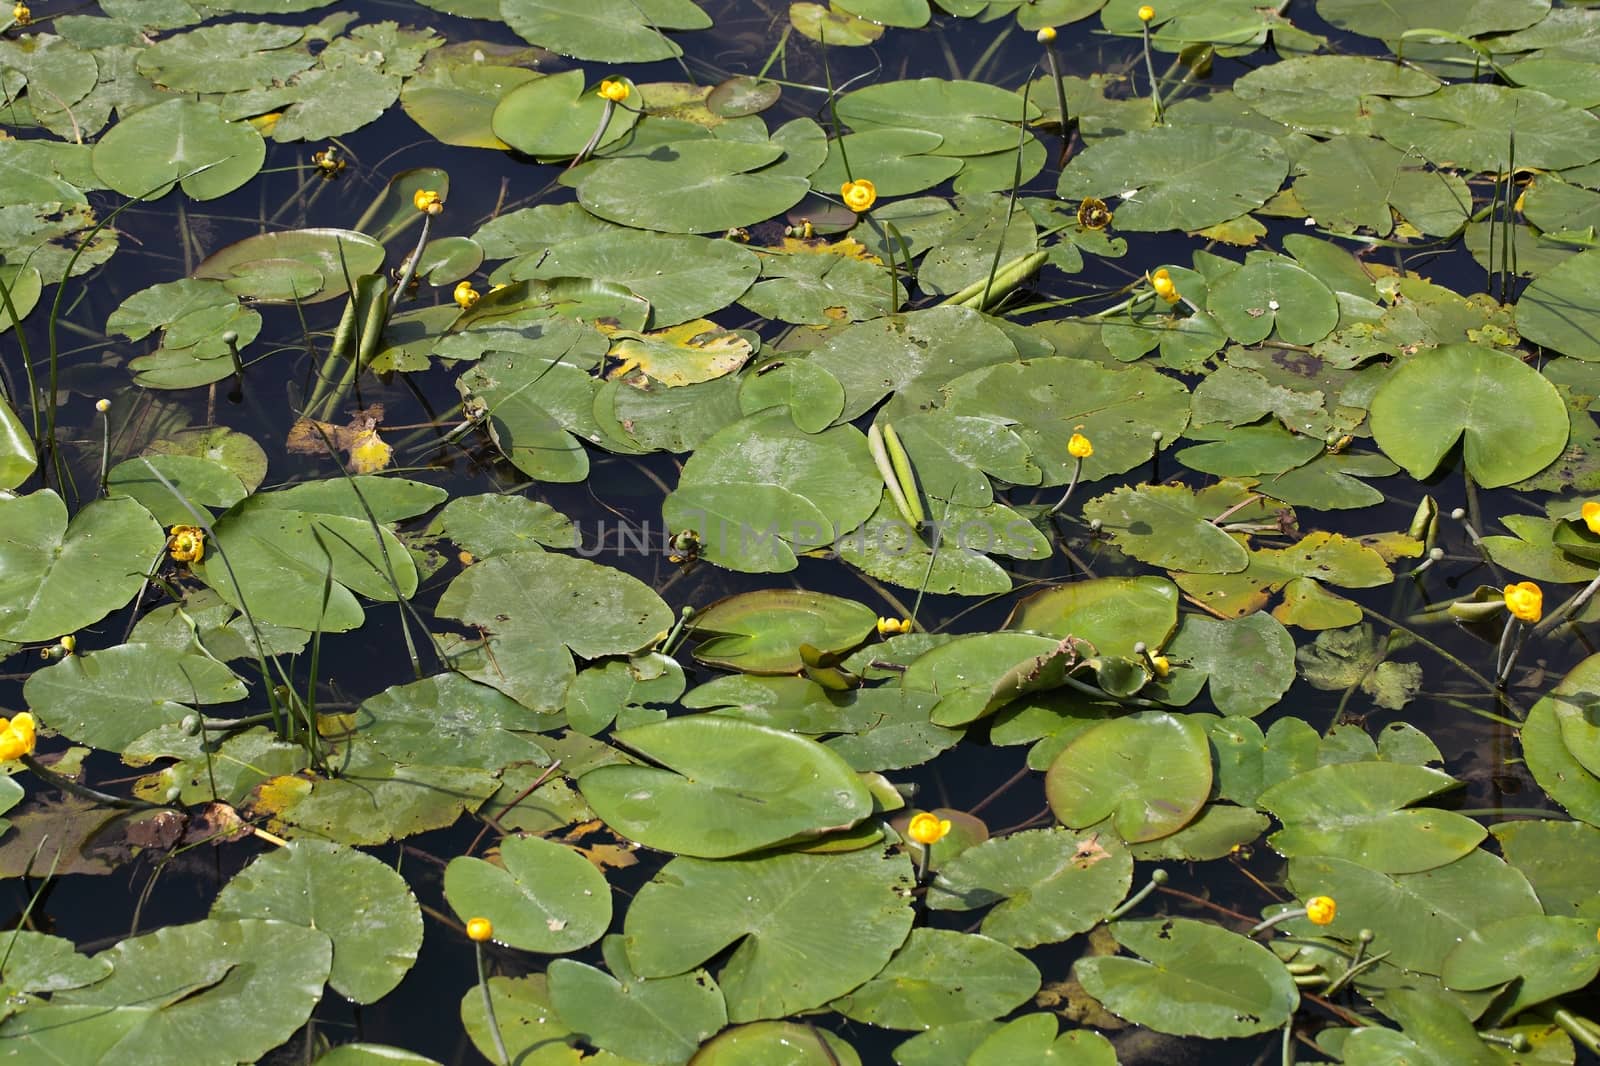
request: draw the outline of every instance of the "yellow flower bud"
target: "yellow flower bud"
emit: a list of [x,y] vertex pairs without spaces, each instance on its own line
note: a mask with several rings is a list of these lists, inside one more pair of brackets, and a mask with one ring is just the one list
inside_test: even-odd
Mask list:
[[1149,661],[1151,666],[1157,678],[1162,679],[1166,678],[1170,672],[1170,661],[1165,655],[1153,655]]
[[28,26],[32,21],[32,17],[31,10],[27,4],[19,2],[15,4],[12,10],[12,16],[15,23],[20,26]]
[[841,195],[846,206],[856,213],[864,213],[874,205],[877,197],[875,186],[869,179],[858,179],[844,183],[841,187]]
[[1581,512],[1582,519],[1590,532],[1600,536],[1600,502],[1588,501],[1582,505]]
[[600,84],[597,90],[597,95],[613,103],[621,103],[629,97],[631,90],[627,82],[617,79],[605,79]]
[[1137,15],[1141,22],[1148,23],[1152,21],[1155,16],[1155,11],[1153,7],[1149,5],[1143,5],[1138,10]]
[[1169,273],[1164,267],[1154,272],[1150,278],[1153,291],[1162,299],[1169,303],[1176,303],[1180,297],[1172,280]]
[[1083,425],[1078,425],[1068,441],[1067,448],[1068,454],[1077,459],[1085,459],[1093,455],[1093,447],[1091,441],[1079,431],[1083,429]]
[[906,835],[913,841],[926,847],[937,843],[949,833],[952,823],[946,819],[941,819],[930,813],[922,812],[913,816],[908,826]]
[[414,206],[418,211],[431,215],[437,215],[442,211],[444,202],[439,193],[434,190],[418,190],[414,193],[413,200]]
[[475,942],[484,942],[490,940],[493,935],[493,928],[490,920],[482,917],[474,917],[467,922],[466,931],[468,938]]
[[74,634],[68,634],[62,636],[59,641],[59,645],[65,654],[70,655],[76,652],[76,639]]
[[96,401],[95,406],[96,411],[103,414],[107,413],[111,407],[111,400],[102,398]]
[[876,623],[876,631],[881,638],[910,632],[912,628],[912,623],[910,619],[900,619],[879,617]]
[[1057,36],[1056,28],[1047,26],[1039,30],[1036,35],[1037,41],[1042,44],[1048,44],[1054,41]]
[[0,761],[11,761],[32,753],[36,743],[36,722],[29,712],[22,712],[9,720],[0,717]]
[[453,292],[453,300],[463,311],[469,310],[479,301],[481,294],[476,291],[469,280],[463,280],[457,284]]
[[1316,896],[1308,901],[1306,907],[1306,916],[1314,925],[1328,925],[1334,921],[1337,909],[1335,900],[1328,896]]
[[1524,623],[1531,624],[1539,622],[1542,616],[1542,591],[1537,584],[1527,581],[1505,586],[1503,593],[1506,606],[1513,616]]

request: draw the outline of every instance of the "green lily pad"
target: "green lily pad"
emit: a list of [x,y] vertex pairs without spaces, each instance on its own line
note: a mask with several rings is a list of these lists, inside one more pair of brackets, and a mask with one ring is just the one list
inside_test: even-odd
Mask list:
[[1093,454],[1083,461],[1081,480],[1091,481],[1128,470],[1149,460],[1153,450],[1152,434],[1159,429],[1166,441],[1177,439],[1187,421],[1188,394],[1181,384],[1147,367],[1107,368],[1081,359],[1045,358],[976,369],[942,386],[943,408],[951,414],[979,417],[1006,424],[1029,446],[1045,486],[1066,484],[1078,463],[1066,450],[1073,432],[1081,432],[1093,444]]
[[711,858],[734,856],[788,840],[854,824],[871,812],[871,798],[844,759],[804,737],[722,716],[701,714],[615,732],[612,740],[647,757],[657,766],[615,765],[600,767],[581,777],[579,787],[596,814],[616,831],[657,849]]
[[300,27],[262,23],[231,23],[204,27],[163,39],[142,51],[137,62],[138,72],[157,84],[178,92],[221,93],[264,87],[274,82],[282,83],[310,67],[317,61],[307,50],[294,48],[306,35]]
[[685,235],[659,234],[609,227],[604,234],[560,241],[554,246],[507,264],[504,272],[509,279],[572,277],[589,277],[622,284],[651,303],[651,327],[660,328],[695,319],[722,308],[743,294],[760,273],[761,263],[753,252],[732,242]]
[[651,589],[627,574],[590,561],[552,553],[522,551],[497,555],[468,567],[445,590],[435,611],[439,617],[455,619],[481,630],[480,638],[457,658],[452,667],[469,677],[502,691],[533,711],[552,712],[563,707],[567,688],[575,674],[572,653],[588,658],[631,653],[649,644],[672,625],[672,613]]
[[667,29],[688,30],[710,28],[711,20],[690,0],[502,0],[500,15],[515,33],[533,44],[580,59],[609,62],[642,62],[680,56],[680,47],[658,31]]
[[692,620],[693,635],[703,638],[693,653],[698,662],[758,674],[794,674],[801,670],[800,646],[806,643],[824,652],[847,651],[864,641],[872,632],[878,616],[857,602],[826,594],[783,589],[774,589],[739,594],[719,601],[696,613]]
[[409,596],[416,591],[418,577],[412,557],[392,532],[380,526],[376,532],[368,519],[282,508],[267,496],[252,496],[229,510],[213,525],[203,561],[192,564],[194,572],[231,604],[269,622],[293,628],[338,632],[356,628],[365,616],[355,594],[383,601]]
[[[127,496],[137,500],[164,526],[189,524],[194,520],[189,507],[223,509],[237,503],[245,497],[247,489],[236,475],[209,459],[183,455],[157,455],[127,460],[112,468],[106,475],[107,496]],[[165,479],[166,484],[152,472],[152,468]]]
[[211,908],[212,919],[261,918],[281,921],[325,933],[333,942],[333,961],[328,980],[336,992],[358,1003],[375,1003],[394,988],[415,962],[423,934],[422,917],[416,901],[402,877],[381,860],[336,844],[305,840],[265,855],[235,876],[222,888]]
[[1058,195],[1075,201],[1091,195],[1107,201],[1121,197],[1115,208],[1115,225],[1125,231],[1195,230],[1232,219],[1263,205],[1279,188],[1288,173],[1288,160],[1274,139],[1242,128],[1203,126],[1172,126],[1131,133],[1093,145],[1064,168],[1057,186]]
[[545,725],[519,704],[493,688],[470,681],[456,673],[446,673],[407,684],[395,685],[364,701],[352,716],[351,726],[377,750],[401,763],[470,767],[497,772],[511,763],[549,764],[550,757],[529,734]]
[[1395,213],[1424,233],[1446,236],[1456,233],[1467,221],[1471,198],[1461,178],[1425,165],[1421,158],[1376,138],[1348,135],[1312,146],[1297,161],[1306,173],[1294,182],[1294,192],[1301,205],[1319,224],[1334,230],[1351,231],[1363,227],[1382,237],[1393,231]]
[[1582,822],[1522,820],[1497,824],[1490,828],[1507,862],[1520,871],[1532,883],[1546,914],[1574,918],[1583,913],[1594,894],[1592,888],[1596,872],[1600,870],[1600,830]]
[[503,149],[509,146],[493,132],[492,117],[500,101],[513,90],[541,75],[524,67],[473,62],[429,62],[420,74],[407,80],[401,90],[400,103],[407,115],[434,138],[446,144],[492,149]]
[[1202,716],[1141,712],[1097,725],[1076,737],[1056,758],[1045,777],[1046,794],[1052,810],[1064,824],[1077,828],[1088,827],[1110,817],[1119,837],[1133,844],[1173,834],[1193,819],[1204,804],[1212,786],[1211,756]]
[[[194,270],[194,278],[223,280],[237,296],[268,302],[288,302],[315,303],[336,298],[348,292],[347,281],[378,271],[384,259],[384,249],[373,238],[352,230],[316,228],[268,232],[240,240],[210,255]],[[282,288],[280,264],[287,259],[309,269],[294,274],[295,279],[315,273],[316,282],[312,289],[287,291]]]
[[702,1043],[727,1024],[726,1006],[719,988],[702,969],[668,977],[645,979],[636,976],[629,965],[622,935],[611,935],[601,942],[608,973],[569,959],[554,959],[548,970],[551,1002],[565,1022],[584,1034],[588,1043],[652,1066],[677,1066],[690,1060]]
[[870,848],[825,855],[779,852],[762,857],[718,861],[684,857],[671,860],[635,897],[626,917],[625,934],[630,963],[641,977],[664,977],[687,972],[732,947],[715,976],[726,997],[730,1021],[741,1022],[786,1015],[818,1006],[852,990],[882,970],[911,930],[913,916],[908,897],[914,876],[908,859],[898,852]]
[[140,736],[162,726],[177,723],[192,712],[190,707],[232,702],[246,697],[245,684],[228,669],[208,656],[132,643],[65,659],[30,676],[24,694],[45,722],[70,738],[106,750],[119,751]]
[[1184,918],[1119,921],[1110,927],[1118,942],[1143,958],[1107,956],[1081,958],[1074,966],[1074,973],[1092,996],[1121,1017],[1160,1032],[1216,1038],[1250,1035],[1280,1027],[1292,1016],[1300,1001],[1294,982],[1282,963],[1262,945],[1212,924]]
[[10,491],[25,482],[37,467],[37,454],[27,430],[7,399],[0,397],[0,490]]
[[[850,1045],[834,1034],[810,1025],[787,1021],[761,1021],[729,1028],[708,1041],[696,1055],[697,1066],[861,1066],[861,1059]],[[811,7],[817,5],[793,5]]]
[[[1198,494],[1183,486],[1161,485],[1120,488],[1085,505],[1084,518],[1101,520],[1104,531],[1130,555],[1156,566],[1193,573],[1222,574],[1243,572],[1250,558],[1245,548],[1209,520],[1231,504],[1218,498],[1233,483],[1226,482]],[[1208,509],[1219,501],[1222,505],[1213,512]]]
[[1516,981],[1512,1000],[1497,1007],[1495,1017],[1510,1018],[1526,1008],[1587,986],[1600,972],[1600,955],[1594,947],[1600,924],[1594,919],[1538,916],[1512,917],[1475,929],[1445,958],[1441,978],[1447,988],[1471,991],[1491,988]]
[[1039,970],[1017,951],[990,937],[941,929],[922,928],[915,931],[880,973],[835,1004],[840,1012],[851,1019],[893,1029],[924,1030],[932,1025],[1000,1017],[1031,998],[1040,986]]
[[612,911],[611,891],[602,874],[576,850],[540,837],[512,836],[501,842],[500,865],[461,855],[446,866],[444,889],[452,908],[465,920],[481,916],[491,921],[495,940],[516,948],[548,954],[563,954],[597,941],[610,923]]
[[1374,132],[1402,151],[1418,151],[1434,165],[1496,171],[1506,164],[1510,130],[1515,130],[1516,165],[1560,169],[1589,163],[1600,157],[1600,118],[1538,91],[1487,84],[1454,84],[1426,96],[1403,99],[1378,99],[1372,103]]
[[1268,840],[1284,856],[1333,855],[1388,873],[1413,873],[1444,865],[1470,853],[1486,834],[1486,829],[1468,817],[1435,808],[1408,808],[1409,804],[1458,784],[1449,775],[1421,766],[1364,762],[1323,766],[1278,783],[1260,794],[1256,804],[1276,815],[1285,827]]
[[1431,475],[1458,440],[1464,438],[1463,455],[1467,471],[1485,488],[1505,485],[1538,472],[1561,454],[1568,440],[1569,426],[1561,396],[1547,379],[1512,355],[1475,345],[1451,344],[1413,355],[1394,370],[1370,401],[1370,426],[1380,449],[1418,479]]
[[[1370,132],[1369,102],[1372,97],[1412,97],[1428,95],[1441,87],[1438,80],[1412,67],[1369,56],[1343,55],[1317,55],[1287,58],[1248,72],[1233,84],[1234,94],[1253,110],[1301,131],[1335,138],[1341,134]],[[1460,16],[1453,12],[1449,20],[1434,25],[1455,25]]]
[[1135,643],[1143,642],[1151,649],[1161,649],[1177,625],[1177,590],[1168,580],[1146,576],[1134,578],[1108,577],[1070,583],[1035,594],[1019,602],[1007,622],[1007,628],[1026,630],[1058,637],[1073,636],[1090,642],[1101,655],[1132,656]]
[[122,119],[96,143],[93,157],[96,175],[109,187],[125,196],[159,200],[180,182],[185,193],[195,200],[213,200],[243,185],[258,172],[265,158],[265,143],[249,123],[224,121],[215,104],[185,99],[176,99],[142,109]]
[[608,355],[622,364],[610,373],[631,383],[648,381],[673,388],[710,381],[737,371],[751,355],[753,349],[751,340],[737,332],[726,330],[707,319],[696,319],[646,335],[624,330],[613,334],[613,345]]
[[495,136],[513,148],[534,157],[550,159],[572,157],[584,149],[599,128],[601,118],[608,106],[613,108],[603,135],[591,151],[604,152],[605,148],[626,136],[640,118],[636,110],[625,106],[619,108],[590,90],[582,67],[524,82],[504,95],[494,109],[491,127]]
[[480,559],[516,550],[540,550],[542,546],[573,549],[578,543],[578,532],[572,520],[546,503],[519,496],[490,494],[463,496],[450,501],[430,526],[428,531],[442,534]]
[[1273,616],[1258,613],[1240,619],[1224,621],[1186,614],[1177,633],[1163,651],[1171,659],[1208,677],[1211,700],[1223,715],[1254,716],[1275,705],[1291,686],[1295,677],[1295,640]]
[[1578,359],[1600,362],[1600,340],[1596,340],[1596,331],[1600,329],[1600,307],[1593,295],[1600,282],[1600,250],[1591,250],[1576,255],[1541,274],[1523,293],[1516,307],[1516,328],[1527,339]]
[[81,987],[98,982],[111,973],[110,960],[79,955],[70,940],[29,930],[15,929],[4,936],[0,950],[7,960],[0,984],[11,996],[26,993],[52,992]]
[[1126,845],[1108,834],[1057,829],[1029,830],[1006,837],[987,840],[942,864],[925,897],[932,910],[970,910],[998,903],[983,920],[981,928],[985,935],[1018,948],[1063,941],[1100,923],[1125,897],[1132,881],[1132,858]]
[[52,490],[42,490],[23,497],[0,498],[0,525],[6,532],[0,543],[0,640],[45,641],[90,625],[127,603],[144,585],[146,573],[156,562],[166,536],[143,506],[128,498],[94,500],[68,522],[65,504]]
[[1245,344],[1259,343],[1276,331],[1282,340],[1298,344],[1310,344],[1328,335],[1339,320],[1338,302],[1331,291],[1311,273],[1291,264],[1273,259],[1258,259],[1213,281],[1208,288],[1207,308],[1234,341]]
[[[843,95],[837,102],[838,118],[858,132],[882,129],[931,130],[943,138],[929,153],[944,156],[971,156],[1017,148],[1017,124],[1037,118],[1040,112],[1031,102],[1025,106],[1016,94],[982,82],[925,78],[882,82]],[[873,176],[858,169],[856,177]]]
[[846,11],[811,2],[796,2],[789,5],[789,17],[792,25],[805,37],[837,47],[853,47],[869,45],[878,40],[884,33],[884,26],[858,17]]
[[762,169],[782,158],[785,149],[776,142],[743,142],[716,140],[675,141],[647,156],[601,160],[578,181],[578,198],[585,209],[601,217],[633,228],[680,233],[718,232],[759,222],[779,214],[798,203],[809,190],[809,180],[797,174],[767,173]]
[[[93,985],[54,993],[50,1001],[8,1018],[0,1028],[0,1039],[40,1061],[84,1063],[254,1061],[291,1037],[318,1004],[331,967],[332,943],[325,933],[285,922],[211,919],[187,925],[171,926],[124,940],[96,957],[112,964],[112,975]],[[228,1025],[215,1024],[224,1015]]]
[[748,572],[785,572],[797,566],[795,551],[818,547],[857,527],[873,513],[883,493],[882,480],[870,457],[863,434],[848,425],[809,435],[795,427],[786,410],[770,409],[731,424],[704,441],[685,465],[677,487],[663,502],[663,516],[674,531],[689,529],[697,534],[703,559]]

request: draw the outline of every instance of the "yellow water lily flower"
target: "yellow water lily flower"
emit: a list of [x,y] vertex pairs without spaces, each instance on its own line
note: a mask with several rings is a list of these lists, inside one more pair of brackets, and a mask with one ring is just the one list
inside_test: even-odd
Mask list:
[[1148,23],[1155,17],[1155,11],[1153,7],[1149,5],[1143,5],[1138,9],[1137,14],[1141,22]]
[[1337,909],[1335,900],[1328,896],[1316,896],[1308,901],[1306,907],[1306,916],[1314,925],[1327,925],[1334,921]]
[[203,560],[205,547],[205,531],[201,527],[186,525],[175,525],[170,530],[168,549],[173,561],[191,564]]
[[29,712],[20,712],[9,721],[0,717],[0,761],[10,761],[33,753],[36,742],[36,722]]
[[1526,581],[1505,586],[1503,593],[1506,606],[1513,616],[1524,623],[1531,624],[1539,622],[1542,616],[1542,590],[1536,583]]
[[1152,273],[1150,277],[1152,288],[1159,297],[1169,303],[1176,303],[1180,297],[1167,269],[1161,268]]
[[482,296],[474,288],[470,280],[463,280],[456,285],[453,292],[453,301],[463,310],[470,310],[479,300]]
[[910,619],[902,619],[879,617],[876,623],[876,631],[881,638],[910,632],[912,628],[912,623]]
[[337,157],[337,146],[331,146],[316,152],[311,157],[312,163],[325,178],[331,178],[337,176],[346,166],[346,161]]
[[605,79],[600,84],[597,90],[597,95],[613,103],[621,103],[629,97],[631,90],[627,82],[617,79]]
[[1591,533],[1600,534],[1600,502],[1588,501],[1583,504],[1581,510],[1581,518]]
[[1057,36],[1057,32],[1054,27],[1046,26],[1037,31],[1036,40],[1042,44],[1048,44],[1054,41]]
[[1093,455],[1094,450],[1091,441],[1080,432],[1084,427],[1079,424],[1069,439],[1067,446],[1068,454],[1077,459],[1085,459]]
[[1077,222],[1081,228],[1097,231],[1107,228],[1113,221],[1114,214],[1104,201],[1093,197],[1086,197],[1080,204],[1077,211]]
[[1170,672],[1170,661],[1165,655],[1154,655],[1150,657],[1149,662],[1157,678],[1162,679],[1166,678]]
[[941,819],[930,813],[922,812],[914,815],[908,826],[906,835],[913,841],[926,847],[937,843],[949,833],[952,823],[947,819]]
[[440,194],[434,190],[419,189],[414,193],[413,200],[415,209],[429,215],[437,215],[442,211],[444,202]]
[[841,190],[842,198],[846,206],[856,213],[865,213],[876,203],[877,193],[873,183],[865,178],[843,183]]
[[15,23],[20,26],[27,26],[31,24],[32,20],[32,15],[30,7],[26,4],[21,2],[15,4],[12,10],[12,16]]
[[475,942],[484,942],[490,940],[493,935],[493,928],[490,920],[483,917],[473,917],[466,923],[466,932],[469,939]]

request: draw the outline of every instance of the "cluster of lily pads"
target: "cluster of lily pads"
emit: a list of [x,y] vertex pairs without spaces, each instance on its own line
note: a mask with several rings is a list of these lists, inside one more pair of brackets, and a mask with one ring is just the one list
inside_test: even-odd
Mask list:
[[[343,1029],[330,1000],[381,1006],[405,979],[460,995],[461,1027],[489,1062],[610,1066],[921,1066],[1174,1061],[1185,1039],[1221,1040],[1216,1061],[1569,1065],[1600,1050],[1591,986],[1600,971],[1600,656],[1579,657],[1600,614],[1600,7],[1573,2],[1165,0],[851,0],[773,6],[672,0],[419,0],[367,18],[323,0],[100,0],[97,10],[17,4],[0,40],[0,345],[0,652],[12,683],[0,691],[0,875],[16,879],[19,916],[0,938],[0,1056],[14,1062],[253,1063],[282,1045],[327,1066],[436,1060]],[[98,952],[49,931],[55,884],[135,868],[150,879],[197,848],[224,874],[201,920],[135,928]],[[360,147],[366,126],[401,141],[425,130],[428,164],[393,172]],[[930,52],[944,41],[951,69],[895,80],[863,46]],[[475,974],[413,971],[425,935],[476,954]],[[1015,778],[968,786],[973,766],[1012,746]],[[481,171],[509,176],[491,211]]]

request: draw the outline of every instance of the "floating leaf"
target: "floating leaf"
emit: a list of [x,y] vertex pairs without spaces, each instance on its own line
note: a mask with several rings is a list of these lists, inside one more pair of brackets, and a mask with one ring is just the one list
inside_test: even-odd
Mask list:
[[1143,958],[1108,956],[1080,958],[1073,970],[1088,992],[1109,1009],[1132,1022],[1166,1033],[1217,1038],[1249,1035],[1281,1027],[1295,1012],[1300,1002],[1294,982],[1282,963],[1266,948],[1242,936],[1210,924],[1185,918],[1119,921],[1110,927],[1118,942]]
[[777,142],[675,141],[648,156],[603,160],[579,179],[578,196],[584,208],[601,217],[634,228],[681,233],[717,232],[762,221],[793,207],[810,189],[805,176],[762,171],[785,153]]
[[43,641],[89,626],[123,605],[139,591],[164,542],[165,534],[142,506],[128,498],[92,501],[68,523],[65,504],[53,491],[42,490],[23,497],[0,498],[0,527],[6,530],[0,542],[0,640]]
[[96,173],[106,185],[125,196],[159,200],[181,181],[184,192],[195,200],[211,200],[232,191],[256,175],[266,157],[263,138],[248,123],[224,121],[215,104],[185,99],[176,99],[138,111],[122,119],[96,143],[93,156]]
[[720,990],[702,969],[670,977],[642,979],[631,971],[621,935],[611,935],[601,942],[608,973],[568,959],[554,959],[548,970],[551,1001],[566,1023],[575,1027],[592,1045],[656,1066],[675,1066],[688,1061],[705,1040],[727,1025],[726,1007]]
[[1017,948],[1059,942],[1086,931],[1106,917],[1125,898],[1132,880],[1132,859],[1126,845],[1112,835],[1096,831],[1077,833],[1059,828],[1027,831],[985,841],[942,864],[926,895],[928,906],[934,910],[969,910],[998,903],[983,920],[983,934]]
[[1569,425],[1559,393],[1548,380],[1514,356],[1488,348],[1455,343],[1413,355],[1394,370],[1372,398],[1369,418],[1374,438],[1386,454],[1419,480],[1432,474],[1458,439],[1462,439],[1466,470],[1485,488],[1505,485],[1538,472],[1558,456],[1567,443]]
[[1041,983],[1037,968],[1016,951],[989,937],[941,929],[924,928],[915,930],[880,973],[835,1004],[845,1017],[887,1028],[923,1030],[933,1025],[1002,1016],[1032,997]]
[[548,954],[567,953],[592,943],[604,933],[612,914],[611,891],[602,874],[577,851],[558,843],[534,836],[512,836],[502,840],[499,865],[463,855],[451,860],[445,871],[445,894],[453,909],[464,919],[483,917],[491,921],[495,939],[512,947]]
[[727,999],[729,1020],[739,1022],[788,1014],[820,1005],[852,990],[882,970],[910,932],[913,916],[908,897],[913,878],[910,863],[902,853],[869,848],[827,855],[779,852],[759,858],[716,861],[686,857],[673,859],[636,896],[626,917],[625,932],[629,959],[637,974],[655,978],[688,972],[728,948],[734,948],[715,976]]
[[331,843],[305,840],[262,856],[224,885],[212,906],[211,916],[218,919],[247,918],[273,919],[324,932],[333,942],[333,961],[328,980],[337,992],[358,1003],[375,1003],[394,988],[414,964],[424,935],[420,910],[404,880],[385,863],[366,854]]
[[579,780],[585,798],[601,819],[620,833],[659,850],[717,859],[855,824],[871,811],[871,797],[844,760],[810,739],[718,715],[684,717],[615,732],[612,740],[649,758],[655,765],[610,765],[593,770]]
[[666,29],[688,30],[709,28],[711,22],[692,0],[502,0],[501,16],[512,30],[529,42],[580,59],[613,62],[642,62],[680,56],[681,48],[658,31]]
[[492,126],[495,136],[513,148],[534,157],[555,159],[575,156],[586,148],[600,126],[601,117],[610,108],[610,117],[598,142],[589,150],[602,151],[628,134],[640,117],[634,108],[618,108],[588,88],[585,72],[580,68],[526,81],[505,94],[493,111]]
[[1118,836],[1131,843],[1152,840],[1176,832],[1196,816],[1210,792],[1212,779],[1210,751],[1201,717],[1160,712],[1141,712],[1100,724],[1079,735],[1057,756],[1045,778],[1046,793],[1052,810],[1064,824],[1078,828],[1091,826],[1110,816]]
[[861,604],[832,595],[780,589],[742,593],[716,602],[695,614],[691,622],[694,635],[703,638],[693,652],[698,662],[758,674],[792,674],[801,671],[800,645],[808,644],[824,652],[847,651],[864,641],[873,631],[877,615]]

